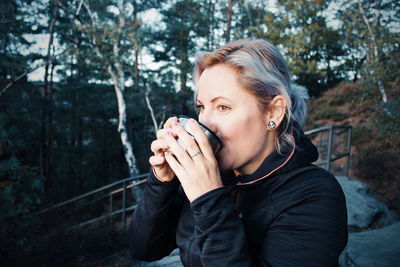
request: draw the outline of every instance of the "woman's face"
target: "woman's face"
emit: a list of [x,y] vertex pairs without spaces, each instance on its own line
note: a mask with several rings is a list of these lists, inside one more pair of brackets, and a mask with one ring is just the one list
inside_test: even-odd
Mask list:
[[218,135],[222,140],[223,146],[216,156],[220,170],[234,170],[238,173],[243,174],[249,174],[255,171],[261,164],[265,157],[272,152],[274,145],[274,135],[273,131],[267,131],[267,125],[266,114],[261,114],[256,97],[248,93],[242,88],[237,79],[237,75],[233,69],[227,65],[223,64],[218,64],[206,69],[205,69],[199,78],[197,85],[198,94],[197,99],[197,103],[199,110],[199,120]]

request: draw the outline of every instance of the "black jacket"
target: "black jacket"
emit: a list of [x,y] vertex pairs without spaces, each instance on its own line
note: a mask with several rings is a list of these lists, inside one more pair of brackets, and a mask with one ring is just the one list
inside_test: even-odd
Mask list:
[[316,149],[302,133],[296,137],[296,145],[280,154],[275,152],[268,156],[262,164],[253,174],[236,177],[232,174],[224,174],[222,178],[225,186],[211,191],[201,196],[190,203],[184,194],[177,179],[166,183],[160,182],[153,174],[149,175],[142,200],[133,216],[129,232],[132,258],[149,261],[161,259],[178,246],[182,262],[186,266],[337,266],[339,256],[347,242],[347,214],[344,194],[336,179],[326,171],[311,164],[318,156]]

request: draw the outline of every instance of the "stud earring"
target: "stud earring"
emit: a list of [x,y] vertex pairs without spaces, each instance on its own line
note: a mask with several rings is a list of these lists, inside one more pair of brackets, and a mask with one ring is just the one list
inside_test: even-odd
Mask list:
[[274,129],[276,127],[276,123],[273,121],[269,121],[267,125],[269,129]]

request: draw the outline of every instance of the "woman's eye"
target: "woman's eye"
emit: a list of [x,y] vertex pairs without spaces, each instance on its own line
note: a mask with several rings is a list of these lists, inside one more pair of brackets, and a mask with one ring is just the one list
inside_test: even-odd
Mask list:
[[230,109],[231,108],[225,105],[218,105],[217,107],[219,111],[226,111]]

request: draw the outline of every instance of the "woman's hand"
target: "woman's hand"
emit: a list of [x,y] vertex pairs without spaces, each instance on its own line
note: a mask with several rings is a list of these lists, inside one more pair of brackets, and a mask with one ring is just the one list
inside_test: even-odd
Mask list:
[[157,139],[153,141],[151,145],[151,149],[154,155],[149,158],[149,162],[152,166],[157,177],[164,182],[168,182],[174,180],[175,174],[168,164],[165,159],[165,152],[169,147],[165,141],[165,137],[169,136],[174,139],[174,135],[171,128],[173,123],[177,123],[178,121],[177,117],[170,117],[165,123],[163,129],[157,131]]
[[[186,194],[190,202],[203,194],[209,191],[222,186],[220,175],[217,162],[207,137],[201,129],[199,125],[194,119],[190,119],[189,124],[194,136],[194,138],[185,131],[181,125],[177,122],[172,123],[172,128],[173,133],[165,136],[165,143],[169,148],[165,153],[165,158],[167,162],[180,181]],[[185,146],[183,148],[176,140],[175,136],[179,138],[180,142]]]

